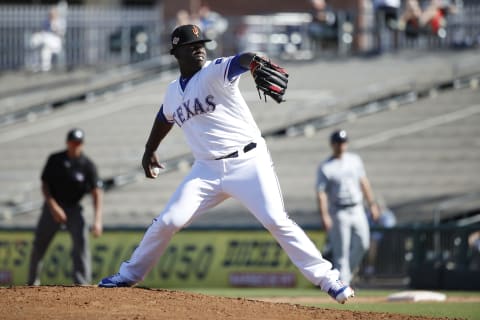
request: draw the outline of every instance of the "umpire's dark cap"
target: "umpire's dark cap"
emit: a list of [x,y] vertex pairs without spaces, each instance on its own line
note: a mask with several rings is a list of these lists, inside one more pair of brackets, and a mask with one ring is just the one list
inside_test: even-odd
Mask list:
[[203,33],[199,27],[195,25],[190,24],[188,25],[183,25],[178,27],[172,32],[171,37],[171,43],[172,47],[169,53],[173,54],[173,51],[180,46],[189,44],[198,43],[202,43],[212,41],[212,40],[204,37]]
[[85,134],[84,135],[84,131],[78,128],[74,128],[70,130],[67,135],[67,141],[72,141],[83,142]]
[[344,130],[339,130],[335,131],[331,134],[330,139],[331,143],[343,143],[348,141],[348,136],[346,131]]

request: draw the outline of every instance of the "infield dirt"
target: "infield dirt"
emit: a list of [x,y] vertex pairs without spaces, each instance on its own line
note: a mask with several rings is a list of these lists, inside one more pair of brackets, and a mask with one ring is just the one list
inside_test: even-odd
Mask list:
[[368,320],[387,319],[391,320],[418,319],[433,319],[433,318],[384,313],[358,312],[308,307],[293,303],[270,302],[240,298],[227,298],[180,291],[137,288],[122,288],[108,289],[95,287],[51,286],[29,287],[18,287],[0,288],[0,318],[5,320],[32,319],[116,319],[157,319],[222,320],[226,319],[243,320],[287,320],[333,319],[344,320],[357,319]]

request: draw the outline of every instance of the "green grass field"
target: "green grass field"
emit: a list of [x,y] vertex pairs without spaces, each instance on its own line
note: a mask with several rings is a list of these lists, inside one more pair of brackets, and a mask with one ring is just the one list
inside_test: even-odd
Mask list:
[[[476,320],[480,320],[480,291],[440,291],[450,297],[455,297],[458,302],[420,302],[414,303],[392,302],[381,303],[373,302],[351,303],[343,305],[339,305],[332,300],[332,302],[316,304],[304,304],[306,305],[324,308],[357,311],[384,312],[426,316],[433,317],[444,317],[460,319]],[[317,289],[265,289],[261,288],[249,289],[184,289],[184,290],[216,296],[253,298],[278,297],[316,297],[325,294]],[[357,296],[379,298],[385,298],[389,295],[400,290],[379,290],[363,289],[357,291]],[[460,302],[462,297],[470,298],[472,297],[479,298],[474,302],[470,301]]]

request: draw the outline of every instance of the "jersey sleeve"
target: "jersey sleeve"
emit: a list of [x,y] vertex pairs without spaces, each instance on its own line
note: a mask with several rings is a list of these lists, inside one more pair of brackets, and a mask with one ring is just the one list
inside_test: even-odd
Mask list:
[[[210,73],[212,81],[221,81],[221,85],[225,87],[233,84],[238,83],[239,75],[244,72],[238,72],[238,70],[229,75],[229,71],[232,63],[235,57],[231,56],[229,57],[224,57],[218,58],[213,61],[210,66]],[[235,65],[233,67],[235,70]],[[238,73],[237,75],[234,73]]]
[[172,116],[170,115],[171,116],[166,115],[164,111],[164,107],[163,104],[162,104],[156,116],[156,120],[168,123],[174,123],[174,120]]
[[178,97],[176,97],[178,90],[179,83],[177,78],[168,84],[168,85],[159,110],[156,116],[156,120],[163,117],[167,122],[172,124],[175,123],[174,114],[175,111],[178,106]]
[[250,69],[247,68],[242,67],[239,62],[240,57],[239,53],[232,58],[230,63],[228,67],[227,76],[228,81],[232,81],[242,74]]
[[357,167],[359,179],[360,178],[366,177],[366,171],[362,160],[359,155],[358,157],[357,155]]
[[86,183],[87,191],[91,191],[96,188],[103,188],[103,181],[99,178],[98,173],[98,171],[96,165],[90,160],[88,160],[88,170],[87,179]]
[[325,191],[327,187],[328,181],[328,179],[324,172],[323,168],[324,167],[320,166],[317,171],[317,175],[316,186],[317,191],[320,192]]
[[42,171],[41,178],[42,182],[46,183],[48,185],[51,183],[52,179],[52,175],[54,171],[54,159],[53,155],[50,155],[48,158],[46,163]]

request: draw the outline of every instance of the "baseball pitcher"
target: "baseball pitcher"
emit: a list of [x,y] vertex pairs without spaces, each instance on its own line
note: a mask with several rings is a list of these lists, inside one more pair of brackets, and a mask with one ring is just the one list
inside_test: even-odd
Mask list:
[[269,230],[306,278],[329,294],[338,302],[344,303],[354,294],[351,288],[339,281],[339,272],[332,269],[332,264],[323,258],[314,244],[297,224],[289,218],[284,208],[282,195],[272,161],[264,139],[239,89],[241,74],[250,71],[259,92],[281,104],[288,81],[288,75],[284,69],[253,53],[244,53],[207,61],[205,43],[209,41],[196,25],[183,25],[176,28],[171,35],[171,53],[177,60],[181,75],[169,85],[147,141],[142,161],[146,177],[151,178],[157,177],[155,169],[163,167],[155,152],[162,140],[175,125],[182,129],[195,160],[190,172],[183,180],[163,210],[147,230],[141,242],[128,261],[123,262],[118,273],[100,280],[99,287],[132,286],[143,280],[162,255],[174,234],[213,207],[230,197],[237,199]]

